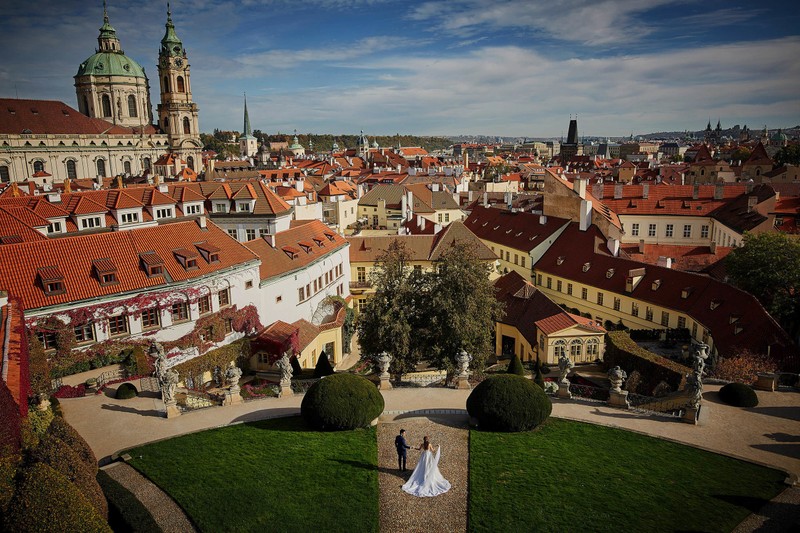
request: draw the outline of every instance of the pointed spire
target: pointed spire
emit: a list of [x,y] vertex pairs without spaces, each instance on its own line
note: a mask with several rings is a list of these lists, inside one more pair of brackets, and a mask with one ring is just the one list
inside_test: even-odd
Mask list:
[[185,51],[183,48],[182,41],[176,36],[175,29],[171,16],[171,11],[170,4],[168,1],[167,6],[167,20],[165,26],[166,29],[165,34],[161,41],[162,48],[160,54],[160,55],[179,56],[185,56]]
[[109,20],[107,12],[107,5],[106,0],[104,0],[103,3],[103,16],[104,24],[109,24]]
[[248,112],[246,100],[246,93],[244,93],[244,136],[251,136],[252,134],[251,125]]
[[99,31],[98,42],[99,46],[97,50],[99,52],[117,52],[122,53],[121,47],[114,28],[110,24],[107,9],[107,4],[105,0],[103,2],[103,24]]

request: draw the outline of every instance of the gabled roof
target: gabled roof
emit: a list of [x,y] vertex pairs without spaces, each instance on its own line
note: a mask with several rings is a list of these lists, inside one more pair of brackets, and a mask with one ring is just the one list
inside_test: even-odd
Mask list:
[[762,214],[755,208],[749,209],[748,204],[751,198],[756,199],[756,205],[761,204],[775,197],[775,192],[773,188],[766,184],[760,184],[755,186],[750,193],[745,193],[730,201],[711,212],[710,216],[724,224],[728,227],[735,230],[740,233],[753,229],[766,221],[767,217]]
[[569,220],[551,216],[547,217],[525,212],[513,212],[492,207],[475,206],[464,224],[470,231],[483,240],[495,243],[502,246],[529,252],[552,236],[559,230],[568,224]]
[[384,200],[388,208],[400,209],[403,196],[405,193],[405,189],[402,185],[386,184],[380,184],[375,186],[369,191],[359,200],[358,204],[362,206],[377,206],[380,200]]
[[755,148],[751,153],[749,158],[743,164],[743,166],[758,165],[774,165],[772,160],[767,153],[766,150],[761,141],[759,141]]
[[[18,135],[27,132],[34,134],[64,134],[71,135],[84,134],[88,135],[107,134],[125,134],[130,135],[134,134],[134,129],[115,125],[107,121],[95,118],[90,118],[60,101],[0,98],[0,134]],[[152,126],[147,132],[154,133]]]

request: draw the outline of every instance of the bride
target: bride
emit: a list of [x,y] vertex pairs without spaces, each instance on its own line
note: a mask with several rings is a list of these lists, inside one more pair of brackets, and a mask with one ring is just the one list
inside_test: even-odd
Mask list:
[[439,495],[445,493],[451,488],[451,484],[440,473],[438,467],[440,456],[441,446],[438,446],[434,455],[433,449],[428,436],[425,436],[421,445],[417,449],[423,451],[416,466],[409,479],[402,487],[404,491],[412,495],[422,497],[430,497]]

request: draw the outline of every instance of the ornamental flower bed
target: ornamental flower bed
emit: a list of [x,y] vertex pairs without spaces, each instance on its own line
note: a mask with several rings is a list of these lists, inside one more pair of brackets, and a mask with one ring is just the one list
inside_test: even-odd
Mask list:
[[242,386],[240,395],[247,399],[263,398],[268,397],[275,397],[276,394],[273,388],[276,384],[263,379],[253,383],[249,383]]
[[54,397],[59,398],[74,398],[81,397],[85,396],[85,392],[86,388],[84,384],[80,384],[76,386],[62,385],[53,395]]

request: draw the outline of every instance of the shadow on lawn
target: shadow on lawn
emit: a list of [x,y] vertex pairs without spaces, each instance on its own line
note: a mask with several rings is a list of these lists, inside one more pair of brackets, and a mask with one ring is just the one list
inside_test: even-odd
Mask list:
[[757,512],[769,502],[769,500],[747,496],[731,495],[724,494],[724,495],[717,494],[712,496],[715,498],[736,506],[746,509],[752,513]]
[[405,481],[411,474],[414,467],[410,467],[406,472],[402,472],[395,468],[380,467],[363,461],[357,461],[342,459],[334,459],[332,460],[341,464],[370,471],[376,471],[382,474],[385,474],[397,477]]

